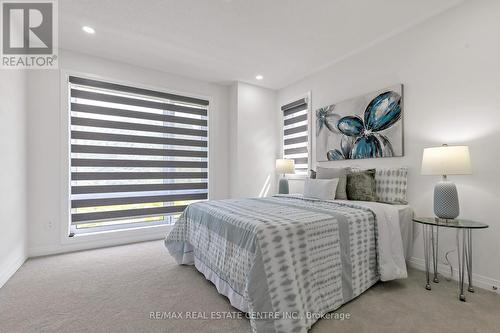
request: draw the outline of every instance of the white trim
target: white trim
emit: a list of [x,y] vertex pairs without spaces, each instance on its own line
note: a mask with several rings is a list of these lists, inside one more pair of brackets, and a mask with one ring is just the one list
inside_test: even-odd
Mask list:
[[21,255],[16,257],[11,261],[7,263],[5,268],[1,268],[0,271],[0,288],[4,286],[4,285],[17,271],[24,263],[27,259],[26,255]]
[[[33,253],[37,256],[79,250],[86,248],[102,247],[126,243],[126,239],[132,242],[164,238],[166,232],[171,229],[171,225],[155,226],[147,228],[117,230],[112,232],[103,232],[98,234],[84,235],[76,237],[69,237],[71,216],[70,201],[69,197],[71,185],[70,176],[70,123],[69,76],[77,76],[83,78],[98,80],[161,92],[208,100],[207,113],[207,123],[208,157],[207,161],[208,179],[208,199],[210,199],[214,182],[210,180],[210,174],[214,174],[214,168],[213,155],[214,151],[212,133],[210,126],[212,122],[212,111],[213,98],[205,95],[188,93],[141,84],[88,73],[84,73],[72,70],[62,69],[60,73],[59,88],[60,92],[60,164],[61,185],[60,192],[60,230],[60,245],[38,248],[32,248],[29,252],[29,256]],[[94,247],[81,246],[83,244],[90,244],[95,242]]]
[[29,258],[71,252],[85,250],[90,250],[99,248],[115,246],[147,241],[160,240],[165,238],[172,228],[172,225],[147,228],[143,228],[139,230],[117,230],[113,232],[84,235],[77,236],[70,238],[68,236],[68,241],[64,244],[36,247],[32,247],[28,249]]
[[204,99],[209,101],[210,104],[212,97],[207,95],[188,93],[190,92],[181,91],[160,87],[153,85],[149,85],[130,81],[126,80],[122,80],[111,77],[94,74],[86,72],[80,72],[75,70],[65,69],[61,69],[61,73],[63,77],[69,78],[69,76],[77,76],[82,78],[103,81],[116,84],[125,85],[138,88],[152,90],[165,93],[179,95],[186,97],[190,97],[200,99]]
[[312,122],[313,124],[312,118],[313,120],[312,111],[312,106],[311,91],[309,91],[308,90],[306,100],[307,98],[308,112],[308,169],[306,175],[307,176],[302,178],[307,178],[309,171],[312,167],[312,142],[313,138],[312,133]]
[[[475,287],[498,293],[500,294],[500,281],[498,280],[473,273],[472,278],[474,288]],[[425,263],[424,259],[415,257],[411,257],[407,262],[408,266],[425,272]],[[438,273],[446,277],[450,277],[450,270],[449,266],[439,263],[438,266]],[[458,269],[454,269],[453,275],[452,279],[457,281],[459,280],[458,273]],[[465,283],[467,283],[467,276],[465,276]],[[496,285],[497,290],[492,289]]]
[[[69,198],[71,184],[70,177],[70,120],[69,79],[69,73],[61,69],[59,84],[60,96],[60,163],[61,163],[60,170],[61,183],[60,194],[60,236],[61,244],[68,244],[72,241],[69,237],[71,216],[70,215],[70,196]],[[31,257],[31,253],[29,250],[29,254]]]

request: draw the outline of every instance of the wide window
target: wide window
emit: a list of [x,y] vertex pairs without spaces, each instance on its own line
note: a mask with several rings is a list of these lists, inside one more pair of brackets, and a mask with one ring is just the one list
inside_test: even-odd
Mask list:
[[305,175],[307,174],[309,165],[309,111],[307,98],[303,98],[280,107],[283,113],[283,158],[288,159],[293,159],[295,162],[295,168],[296,174]]
[[208,101],[199,99],[138,88],[71,76],[69,80],[70,95],[71,165],[71,234],[150,226],[173,223],[188,203],[208,199]]

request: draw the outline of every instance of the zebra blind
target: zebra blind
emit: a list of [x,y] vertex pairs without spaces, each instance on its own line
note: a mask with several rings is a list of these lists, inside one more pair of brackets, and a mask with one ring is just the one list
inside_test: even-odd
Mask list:
[[283,158],[288,159],[294,159],[296,174],[307,174],[308,170],[309,160],[309,116],[307,100],[304,98],[285,105],[281,107],[283,114]]
[[175,222],[173,217],[180,214],[190,202],[208,199],[208,101],[199,99],[93,80],[70,76],[71,184],[71,223],[73,232],[101,229],[114,229]]

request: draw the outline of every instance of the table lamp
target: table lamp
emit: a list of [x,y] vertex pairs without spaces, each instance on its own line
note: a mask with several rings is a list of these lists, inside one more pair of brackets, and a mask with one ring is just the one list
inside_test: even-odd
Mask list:
[[291,174],[295,173],[295,167],[294,160],[290,159],[277,159],[276,162],[276,169],[277,173],[284,175],[280,178],[279,183],[279,194],[289,194],[289,186],[288,181],[285,177],[286,174]]
[[434,192],[434,212],[437,217],[443,219],[454,219],[459,216],[459,206],[458,193],[455,184],[447,179],[447,175],[464,175],[472,173],[469,150],[468,146],[449,146],[445,144],[440,147],[425,148],[423,154],[421,172],[424,175],[442,175],[442,180],[435,185]]

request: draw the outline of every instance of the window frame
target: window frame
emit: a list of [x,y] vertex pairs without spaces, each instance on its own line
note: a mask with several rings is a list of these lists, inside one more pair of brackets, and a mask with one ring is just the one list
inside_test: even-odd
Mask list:
[[211,109],[213,101],[212,97],[208,96],[167,89],[140,83],[134,83],[127,80],[123,80],[71,70],[61,70],[60,75],[60,99],[59,103],[60,117],[60,136],[59,141],[60,155],[60,174],[61,178],[60,191],[60,239],[62,244],[86,243],[91,242],[98,244],[112,240],[127,240],[131,242],[164,238],[165,234],[171,230],[173,225],[162,224],[143,226],[125,228],[111,229],[104,228],[99,231],[76,234],[70,238],[71,226],[71,178],[70,174],[71,166],[71,124],[70,115],[71,109],[70,104],[70,86],[69,77],[74,76],[86,79],[97,80],[112,83],[184,96],[208,100],[209,104],[207,108],[207,121],[208,159],[207,157],[208,187],[207,200],[210,200],[211,196],[213,183],[210,179],[213,175],[212,164],[212,158],[213,150],[210,130],[212,119],[212,114]]
[[280,158],[284,158],[284,113],[281,107],[285,105],[305,98],[307,102],[307,108],[308,142],[307,146],[308,152],[308,172],[305,174],[289,174],[285,175],[285,178],[292,179],[304,179],[309,177],[309,171],[312,167],[312,138],[313,140],[312,131],[312,114],[311,95],[311,91],[307,92],[296,96],[295,97],[286,99],[285,102],[281,102],[279,106],[280,118]]

